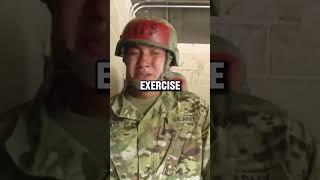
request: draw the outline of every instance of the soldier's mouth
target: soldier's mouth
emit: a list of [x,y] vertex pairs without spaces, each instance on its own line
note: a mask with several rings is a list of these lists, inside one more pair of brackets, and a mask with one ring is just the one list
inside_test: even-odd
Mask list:
[[135,74],[135,78],[139,80],[152,80],[150,78],[152,77],[150,73],[143,72],[139,72]]

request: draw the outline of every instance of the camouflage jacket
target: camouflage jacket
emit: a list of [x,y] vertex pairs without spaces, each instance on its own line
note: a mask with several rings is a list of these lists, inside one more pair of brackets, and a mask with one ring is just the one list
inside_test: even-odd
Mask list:
[[[7,162],[11,161],[10,170],[8,171],[15,173],[15,174],[0,171],[0,177],[6,177],[9,179],[31,179],[70,180],[103,180],[106,173],[105,167],[97,167],[96,160],[84,146],[80,143],[76,139],[57,123],[55,122],[53,117],[47,112],[52,111],[43,103],[31,103],[32,105],[27,108],[24,107],[16,109],[7,113],[2,117],[0,122],[16,122],[10,133],[6,133],[7,138],[1,145],[7,153],[7,157],[2,154],[0,155],[7,158]],[[17,173],[22,174],[18,176],[23,178],[15,178]]]
[[111,112],[110,157],[110,175],[111,179],[130,179],[134,180],[139,179],[201,179],[203,171],[208,166],[210,141],[209,134],[210,130],[209,125],[209,107],[197,96],[187,92],[162,92],[155,102],[144,115],[126,99],[124,94],[117,95],[111,98]]
[[215,110],[213,116],[214,132],[212,146],[212,179],[217,180],[319,180],[320,160],[318,154],[318,146],[316,141],[308,132],[301,123],[289,119],[287,114],[276,106],[264,100],[252,96],[239,94],[233,94],[229,96],[218,95],[214,97],[213,106]]

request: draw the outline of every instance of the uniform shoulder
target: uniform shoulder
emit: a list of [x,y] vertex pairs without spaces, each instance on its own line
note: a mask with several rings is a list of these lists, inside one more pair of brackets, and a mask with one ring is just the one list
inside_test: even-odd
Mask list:
[[[233,94],[229,97],[227,97],[228,101],[228,106],[229,112],[236,113],[242,113],[246,112],[250,114],[270,114],[274,115],[287,116],[287,112],[283,110],[283,109],[269,101],[255,96],[243,94]],[[215,103],[219,102],[220,101],[215,101],[213,102],[217,105],[215,106],[219,106],[220,105]]]
[[174,96],[176,97],[178,101],[185,102],[198,103],[207,104],[204,99],[203,99],[199,96],[191,92],[187,91],[182,91],[180,92],[174,92]]
[[242,114],[248,117],[247,120],[249,124],[251,123],[255,125],[259,130],[273,134],[278,134],[276,133],[282,132],[287,135],[284,135],[297,143],[306,144],[304,145],[311,144],[313,138],[312,134],[303,122],[298,119],[292,114],[285,110],[279,106],[269,101],[262,98],[257,97],[248,95],[248,96],[237,97],[244,103],[242,104],[238,103],[238,107],[241,106]]
[[110,99],[110,103],[111,105],[115,103],[115,101],[120,99],[123,95],[122,93],[118,93],[120,94],[113,95]]
[[177,102],[178,103],[183,106],[186,107],[188,107],[192,109],[192,111],[196,111],[200,110],[200,112],[204,112],[206,115],[210,110],[208,103],[203,99],[197,95],[191,92],[185,91],[181,92],[174,92],[174,96]]

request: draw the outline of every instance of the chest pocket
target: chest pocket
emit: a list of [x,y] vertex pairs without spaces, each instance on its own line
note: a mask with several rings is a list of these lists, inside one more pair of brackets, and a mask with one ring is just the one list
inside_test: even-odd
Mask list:
[[200,169],[201,165],[201,153],[200,149],[202,145],[199,141],[201,141],[201,128],[195,123],[197,118],[197,114],[189,114],[171,118],[165,120],[166,124],[164,125],[165,131],[169,132],[170,136],[166,137],[167,138],[171,137],[171,139],[166,139],[171,142],[167,149],[167,153],[164,158],[162,165],[163,169],[159,169],[162,175],[168,176],[185,177],[192,172],[193,174]]

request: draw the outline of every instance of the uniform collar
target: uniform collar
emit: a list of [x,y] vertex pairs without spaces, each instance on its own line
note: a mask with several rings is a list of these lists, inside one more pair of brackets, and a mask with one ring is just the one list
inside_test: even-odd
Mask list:
[[[131,103],[129,101],[125,96],[125,93],[123,92],[111,98],[111,109],[116,116],[120,118],[124,118],[128,119],[137,120],[141,119],[143,116],[143,114],[139,112],[139,110]],[[156,109],[160,112],[167,112],[171,110],[177,105],[177,101],[175,99],[175,93],[170,91],[163,91],[165,92],[161,92],[160,96],[157,98],[156,102],[152,105],[148,111],[151,109]]]

